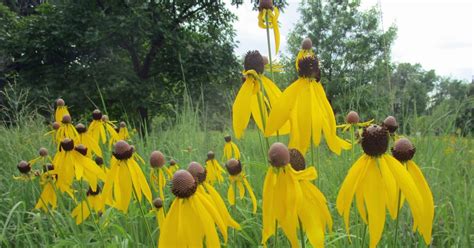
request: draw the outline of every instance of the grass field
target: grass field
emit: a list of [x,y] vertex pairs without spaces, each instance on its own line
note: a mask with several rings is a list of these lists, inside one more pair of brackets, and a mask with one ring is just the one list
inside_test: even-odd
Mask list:
[[[0,125],[0,247],[32,247],[45,246],[70,247],[74,246],[141,247],[149,247],[156,245],[159,232],[151,205],[142,202],[142,208],[146,209],[144,219],[137,202],[130,204],[129,214],[125,215],[109,207],[100,217],[96,215],[78,227],[69,213],[75,206],[73,201],[63,195],[59,200],[58,208],[49,214],[34,209],[40,190],[38,179],[31,181],[14,180],[12,176],[20,174],[15,165],[21,160],[28,160],[37,156],[37,150],[43,146],[47,147],[50,151],[54,150],[49,136],[44,136],[48,129],[39,119],[22,122],[20,126],[9,128]],[[446,135],[442,136],[410,137],[418,150],[414,159],[421,168],[433,192],[435,203],[435,215],[432,247],[472,247],[474,242],[473,214],[474,210],[472,185],[474,158],[474,143],[472,139]],[[221,158],[224,142],[223,138],[227,133],[206,130],[198,115],[189,111],[179,116],[176,122],[151,128],[151,132],[143,139],[134,136],[134,143],[139,154],[147,160],[152,150],[161,150],[168,158],[174,158],[183,169],[191,161],[198,161],[204,165],[207,151],[214,150],[217,158]],[[258,132],[249,129],[244,138],[236,141],[243,154],[242,163],[259,202],[257,214],[252,214],[249,198],[237,202],[237,210],[230,213],[242,225],[242,230],[229,237],[228,247],[259,247],[261,238],[261,204],[262,184],[267,167],[265,153]],[[327,198],[334,223],[333,230],[326,235],[326,247],[345,247],[350,246],[342,219],[335,210],[335,201],[340,186],[351,164],[352,158],[350,150],[339,156],[333,155],[324,145],[314,150],[314,161],[320,174],[316,183]],[[418,234],[411,232],[411,218],[406,204],[401,212],[398,237],[395,237],[395,223],[387,214],[387,221],[379,247],[393,247],[396,239],[399,247],[421,247],[425,246]],[[365,231],[353,207],[351,219],[352,247],[361,247],[363,241],[367,247],[369,237],[362,238]],[[288,242],[280,230],[278,244],[282,247],[289,247]],[[216,187],[226,201],[227,183]],[[168,197],[165,206],[169,205],[173,197],[168,186],[165,193]],[[152,227],[152,238],[147,232],[145,221]],[[148,164],[141,167],[148,177],[150,170]],[[355,159],[362,153],[358,145],[355,151]],[[306,163],[311,164],[311,159],[308,154]],[[277,138],[272,138],[269,142],[274,142]]]

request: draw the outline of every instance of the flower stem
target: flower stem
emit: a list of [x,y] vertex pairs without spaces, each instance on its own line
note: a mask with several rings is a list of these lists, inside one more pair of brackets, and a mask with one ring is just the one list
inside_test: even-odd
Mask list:
[[273,247],[276,248],[278,247],[278,220],[275,220],[275,225],[274,238],[274,242]]
[[134,196],[138,203],[143,220],[145,223],[146,228],[150,238],[152,242],[152,247],[156,247],[153,236],[151,230],[151,229],[147,220],[145,217],[145,214],[143,210],[141,202],[138,199],[137,194],[138,193],[134,192]]
[[304,248],[305,248],[305,241],[304,232],[301,220],[299,218],[298,220],[299,224],[300,232],[299,231],[300,237],[301,247]]
[[269,22],[268,12],[265,13],[266,30],[267,44],[269,60],[270,69],[271,77],[273,82],[275,81],[274,78],[273,68],[272,63],[272,56],[270,39]]
[[395,229],[395,234],[394,239],[395,239],[394,243],[395,241],[394,247],[397,247],[398,236],[399,218],[399,213],[401,198],[401,190],[399,190],[398,194],[397,209],[397,213]]

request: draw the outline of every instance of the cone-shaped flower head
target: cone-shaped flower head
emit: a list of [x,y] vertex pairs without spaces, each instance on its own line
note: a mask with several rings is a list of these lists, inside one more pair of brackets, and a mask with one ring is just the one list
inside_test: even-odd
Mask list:
[[398,124],[396,118],[392,116],[388,116],[383,122],[383,126],[387,128],[387,129],[392,135],[398,128]]
[[98,144],[101,140],[104,145],[108,139],[109,141],[109,145],[113,144],[119,140],[119,136],[115,130],[116,126],[109,119],[107,115],[103,115],[101,111],[96,108],[92,113],[93,120],[89,126],[89,131],[92,138],[97,142]]
[[57,122],[61,122],[62,118],[66,115],[70,115],[67,106],[65,105],[65,101],[62,99],[60,98],[56,100],[55,120]]
[[268,119],[265,135],[268,136],[274,133],[287,122],[291,122],[290,140],[289,147],[298,149],[301,153],[305,154],[312,141],[318,147],[323,133],[327,144],[332,152],[340,155],[341,149],[350,149],[351,145],[336,135],[336,123],[334,114],[319,80],[320,74],[318,61],[315,56],[309,55],[302,58],[299,62],[299,79],[294,82],[286,89],[273,107]]
[[78,134],[75,128],[72,124],[72,120],[70,115],[64,115],[61,120],[61,124],[57,130],[55,138],[56,142],[56,143],[60,143],[63,139],[67,138],[69,139],[73,139],[77,138]]
[[161,227],[163,224],[165,217],[163,206],[163,200],[160,198],[158,197],[154,199],[152,203],[155,209],[157,221],[158,222],[158,226]]
[[315,54],[312,47],[313,44],[311,39],[310,38],[306,38],[302,40],[301,47],[297,55],[295,62],[295,65],[298,72],[299,70],[299,64],[302,59],[307,56],[315,56]]
[[169,164],[169,165],[166,170],[169,178],[170,179],[172,178],[174,173],[180,168],[176,161],[174,159],[170,159]]
[[409,204],[414,219],[414,223],[418,223],[421,229],[425,230],[429,222],[428,218],[423,214],[425,208],[422,196],[416,185],[417,184],[413,178],[400,162],[390,155],[386,154],[389,141],[389,132],[385,126],[371,125],[363,129],[361,143],[364,153],[354,164],[349,171],[341,187],[337,197],[336,206],[339,213],[344,216],[347,232],[349,232],[349,219],[353,198],[356,197],[356,204],[363,221],[369,226],[370,240],[370,247],[376,247],[382,235],[385,223],[387,209],[392,219],[395,219],[398,213],[398,192],[402,192],[405,196]]

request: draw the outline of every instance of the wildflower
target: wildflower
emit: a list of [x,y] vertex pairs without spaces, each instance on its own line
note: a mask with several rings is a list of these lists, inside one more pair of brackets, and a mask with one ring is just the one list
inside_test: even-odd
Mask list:
[[263,186],[262,213],[263,218],[262,241],[264,245],[271,235],[275,235],[275,223],[278,223],[289,240],[292,247],[298,247],[297,229],[298,223],[298,208],[302,203],[302,190],[298,181],[297,172],[290,166],[290,156],[287,147],[281,143],[273,143],[268,152],[268,156],[270,164],[266,174]]
[[166,171],[167,171],[168,175],[170,179],[172,178],[174,173],[178,170],[179,170],[180,167],[179,166],[174,159],[171,159],[169,163],[169,165]]
[[317,178],[317,173],[315,167],[306,168],[306,165],[304,157],[297,149],[289,149],[290,159],[290,164],[293,169],[298,172],[299,183],[304,198],[301,202],[302,204],[297,208],[298,217],[301,222],[301,226],[306,233],[312,246],[315,247],[324,247],[324,235],[326,227],[331,231],[333,222],[327,205],[327,201],[325,197],[315,185],[311,182]]
[[59,122],[58,123],[62,121],[63,116],[67,115],[70,116],[67,106],[65,105],[65,101],[62,99],[60,98],[56,100],[55,120],[55,122]]
[[343,128],[343,130],[341,131],[345,132],[352,127],[366,127],[370,125],[374,120],[373,119],[365,122],[359,122],[360,120],[358,113],[354,111],[351,111],[347,114],[346,119],[346,123],[344,124],[338,125],[335,127],[339,128]]
[[163,202],[161,198],[158,197],[154,199],[152,203],[155,208],[156,216],[158,224],[159,227],[161,228],[163,224],[165,217],[163,206]]
[[121,140],[126,140],[130,139],[130,136],[126,123],[122,121],[123,122],[120,122],[118,130],[118,138]]
[[279,11],[278,8],[273,6],[273,1],[271,0],[260,0],[259,6],[258,23],[259,27],[263,29],[273,29],[274,31],[275,49],[275,53],[277,54],[279,50],[280,40],[280,36],[278,24]]
[[91,149],[88,149],[87,156],[92,157],[92,152],[97,156],[102,157],[102,151],[97,141],[95,141],[93,137],[92,138],[91,133],[87,132],[87,128],[84,124],[80,123],[75,126],[75,127],[79,135],[78,136],[76,140],[77,144],[82,144],[86,147]]
[[365,223],[369,225],[370,241],[370,247],[375,247],[380,240],[384,227],[386,216],[386,207],[392,219],[395,219],[398,213],[398,192],[400,191],[405,195],[414,218],[415,223],[418,223],[423,229],[426,225],[426,218],[423,213],[424,209],[423,199],[412,177],[396,159],[386,153],[389,141],[389,134],[386,127],[373,124],[363,130],[361,142],[364,153],[354,164],[348,173],[341,187],[337,197],[336,206],[339,214],[344,216],[346,230],[349,234],[349,216],[354,195],[359,213]]
[[240,225],[232,218],[227,209],[223,200],[219,194],[212,185],[206,182],[207,173],[206,169],[196,162],[191,162],[188,167],[187,171],[188,170],[197,182],[197,193],[200,193],[206,197],[215,207],[217,211],[224,223],[226,227],[224,230],[221,230],[224,236],[227,236],[227,227],[232,227],[240,230]]
[[89,188],[86,194],[86,199],[80,202],[79,205],[74,208],[71,213],[72,217],[76,219],[76,225],[80,224],[90,216],[92,210],[99,214],[103,212],[105,209],[105,204],[100,193],[100,188],[98,185],[96,191],[89,187]]
[[75,128],[72,124],[72,120],[70,115],[64,115],[62,118],[60,127],[57,129],[55,139],[56,143],[59,144],[64,138],[75,139],[78,135],[78,133]]
[[323,133],[330,150],[339,155],[342,149],[350,149],[351,145],[336,135],[336,123],[333,111],[327,99],[323,88],[320,82],[320,73],[318,59],[314,56],[309,55],[300,60],[299,65],[299,79],[294,82],[286,89],[273,107],[268,119],[268,124],[265,131],[265,136],[269,136],[285,124],[289,119],[291,123],[290,140],[290,147],[295,148],[304,154],[308,148],[311,141],[318,147],[321,137],[321,133]]
[[150,164],[152,168],[150,176],[151,183],[154,190],[159,192],[160,196],[161,199],[165,199],[163,189],[166,184],[165,171],[163,170],[165,170],[164,166],[166,162],[163,154],[159,151],[153,151],[150,156]]
[[227,240],[227,235],[221,230],[226,230],[224,222],[221,218],[213,204],[202,194],[197,192],[197,183],[192,175],[187,170],[179,170],[173,175],[171,191],[176,197],[173,201],[161,228],[158,247],[203,247],[203,239],[206,243],[206,247],[220,247],[219,239],[215,225],[217,225],[223,234],[225,240]]
[[283,72],[283,65],[276,61],[272,61],[271,65],[270,66],[269,60],[267,56],[262,56],[264,65],[264,70],[269,71],[278,72]]
[[17,164],[17,169],[19,170],[20,174],[20,176],[14,176],[12,177],[16,180],[25,180],[25,181],[33,179],[35,175],[33,174],[35,173],[31,173],[31,163],[23,160]]
[[214,152],[210,151],[207,154],[206,166],[207,176],[207,182],[211,184],[214,184],[217,180],[218,184],[223,182],[223,178],[222,173],[224,173],[223,169],[219,163],[215,158],[215,156]]
[[116,143],[119,139],[117,132],[115,130],[115,126],[109,119],[107,115],[103,115],[101,111],[97,109],[93,111],[92,115],[93,119],[90,125],[89,126],[89,131],[93,139],[94,139],[98,144],[101,140],[103,144],[105,144],[107,140],[107,132],[109,135],[109,140],[110,138],[109,144]]
[[139,165],[135,160],[134,152],[134,148],[125,141],[121,140],[114,144],[113,156],[110,163],[110,167],[104,187],[103,191],[105,202],[124,212],[127,212],[133,191],[140,202],[141,202],[143,194],[151,204],[152,200],[151,191],[144,175]]
[[60,127],[61,126],[60,122],[53,122],[51,125],[51,130],[44,134],[44,136],[51,135],[52,137],[53,142],[57,143],[56,142],[56,135],[57,131]]
[[62,192],[67,192],[70,188],[74,179],[79,180],[83,178],[88,182],[90,186],[94,191],[97,189],[98,179],[104,181],[106,177],[104,172],[87,156],[87,149],[84,145],[80,144],[75,147],[73,139],[65,138],[60,143],[60,149],[53,159],[53,164],[57,167],[55,170],[55,174],[57,174],[57,180],[56,184]]
[[225,136],[224,139],[226,143],[225,142],[224,149],[224,155],[227,160],[234,158],[238,160],[240,159],[240,151],[236,144],[232,141],[231,136]]
[[295,63],[297,71],[299,71],[299,64],[300,60],[304,58],[306,56],[315,56],[315,54],[312,48],[312,41],[310,38],[306,38],[302,40],[301,48],[298,53],[296,58]]
[[[416,163],[412,159],[416,151],[415,147],[412,144],[407,138],[401,138],[396,141],[392,151],[393,156],[399,161],[406,166],[406,169],[413,179],[417,188],[421,195],[423,201],[424,207],[422,213],[426,222],[420,223],[414,221],[413,226],[413,230],[417,230],[421,233],[427,245],[431,243],[432,226],[434,215],[434,202],[432,193],[428,184],[422,172]],[[401,200],[400,208],[403,204],[403,200]],[[404,199],[403,195],[401,198]]]
[[239,192],[239,198],[242,200],[247,190],[253,205],[253,213],[255,214],[257,210],[257,203],[255,195],[251,186],[246,178],[245,172],[242,172],[242,166],[240,161],[235,159],[231,159],[226,163],[226,167],[230,177],[229,177],[231,184],[229,187],[227,195],[230,205],[235,205],[235,196],[237,189],[234,189],[234,187],[238,188]]
[[[54,167],[51,163],[44,166],[43,172],[41,175],[40,185],[42,186],[42,191],[38,200],[35,206],[35,209],[41,209],[45,212],[48,212],[50,206],[54,210],[57,206],[57,197],[56,192],[54,186],[57,176],[52,173],[54,171]],[[69,195],[73,196],[72,189],[70,188],[66,191]]]
[[[232,108],[233,116],[233,127],[235,135],[239,140],[244,131],[247,128],[251,115],[254,120],[258,128],[263,131],[265,129],[264,125],[268,116],[268,111],[275,103],[281,93],[280,89],[268,78],[263,74],[264,68],[263,58],[258,51],[249,51],[246,55],[244,61],[244,71],[245,81],[242,85],[236,97]],[[285,134],[289,132],[289,123],[280,130],[275,129],[272,135],[278,131],[281,134]],[[263,93],[265,90],[265,96]]]

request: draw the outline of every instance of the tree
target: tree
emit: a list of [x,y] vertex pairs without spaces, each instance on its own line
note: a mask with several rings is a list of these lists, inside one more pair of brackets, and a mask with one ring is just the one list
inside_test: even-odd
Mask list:
[[[182,99],[186,86],[193,99],[199,99],[201,92],[224,92],[232,87],[231,82],[239,82],[239,66],[233,53],[234,48],[232,22],[235,18],[222,2],[213,1],[89,1],[63,1],[44,3],[34,8],[34,13],[26,16],[18,16],[4,7],[0,8],[0,18],[5,18],[8,25],[0,25],[0,53],[6,55],[8,63],[3,70],[3,75],[16,73],[19,84],[32,88],[32,93],[36,96],[46,96],[51,100],[57,97],[64,97],[75,113],[84,113],[92,110],[104,100],[109,112],[116,118],[125,111],[129,117],[140,115],[145,121],[153,114],[165,114],[170,112],[174,105]],[[217,110],[224,105],[223,95],[204,94],[205,102]]]
[[[315,0],[302,3],[299,9],[301,16],[294,29],[288,37],[289,51],[292,57],[290,61],[294,60],[303,38],[308,37],[312,39],[316,54],[321,62],[321,80],[325,87],[328,98],[332,104],[335,112],[346,113],[352,109],[359,111],[363,115],[367,115],[371,117],[388,114],[390,107],[390,91],[388,78],[390,70],[390,48],[396,34],[396,28],[392,26],[385,32],[381,32],[379,11],[374,7],[366,11],[360,11],[360,1],[352,1],[348,0],[332,1]],[[294,66],[290,63],[294,76]]]

